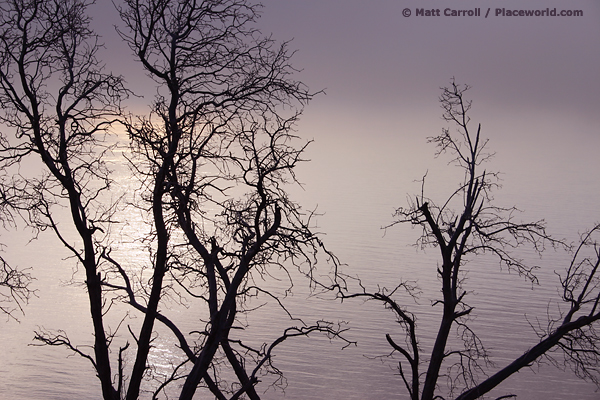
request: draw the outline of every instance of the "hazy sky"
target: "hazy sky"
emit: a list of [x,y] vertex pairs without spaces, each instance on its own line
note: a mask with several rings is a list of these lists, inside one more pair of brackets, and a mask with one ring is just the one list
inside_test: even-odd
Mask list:
[[[600,195],[596,177],[600,162],[596,153],[600,143],[600,1],[501,1],[333,0],[265,0],[262,18],[258,22],[258,28],[278,40],[292,40],[291,47],[298,50],[292,64],[303,71],[297,76],[316,91],[324,88],[326,94],[317,97],[307,108],[298,128],[301,137],[315,140],[309,151],[311,166],[322,173],[301,179],[323,193],[323,197],[334,195],[344,196],[353,190],[371,191],[374,197],[397,196],[410,191],[404,183],[421,176],[430,166],[434,148],[426,144],[425,138],[439,133],[444,126],[438,101],[441,86],[448,85],[452,77],[473,87],[468,95],[473,101],[472,122],[480,122],[507,180],[518,177],[521,185],[546,197],[566,185],[591,184],[591,195]],[[120,22],[115,11],[103,0],[94,7],[95,27],[101,31],[107,45],[107,63],[110,68],[125,75],[134,88],[149,84],[110,25]],[[582,10],[582,17],[495,16],[497,7],[512,10]],[[481,16],[443,16],[444,9],[471,10],[480,7]],[[417,8],[440,9],[440,17],[416,16]],[[389,181],[389,170],[397,170],[403,179]],[[600,211],[594,206],[595,219],[600,219]],[[402,16],[405,9],[411,12],[411,17]]]
[[[275,32],[275,37],[283,39],[294,38],[293,45],[298,48],[297,65],[304,69],[303,79],[316,89],[326,88],[327,96],[318,100],[316,108],[330,108],[352,119],[398,118],[397,122],[412,126],[416,116],[440,117],[437,101],[440,86],[448,85],[451,77],[473,86],[472,97],[483,115],[501,117],[507,121],[531,117],[555,117],[593,124],[598,129],[600,102],[600,4],[596,1],[509,1],[485,2],[492,8],[486,20],[480,1],[350,1],[274,0],[264,2],[264,30]],[[583,10],[583,17],[493,17],[496,6],[511,9],[564,9],[566,4],[571,9]],[[416,6],[442,10],[446,8],[467,9],[482,8],[482,17],[415,17]],[[402,15],[403,9],[409,9],[413,14],[407,18]]]
[[[592,113],[598,110],[598,99],[600,56],[600,3],[593,1],[554,2],[550,1],[510,1],[486,2],[491,8],[489,17],[415,17],[416,6],[442,10],[446,8],[473,9],[478,6],[485,13],[480,1],[350,1],[274,0],[265,2],[264,16],[261,23],[279,39],[294,38],[293,45],[299,49],[297,63],[305,69],[307,81],[316,87],[326,87],[332,99],[328,103],[365,110],[420,108],[420,102],[430,102],[430,97],[454,75],[459,82],[467,82],[479,90],[478,101],[492,102],[495,107],[526,103],[535,110],[554,109]],[[495,7],[542,10],[557,7],[560,11],[567,5],[571,9],[583,10],[583,17],[494,17]],[[412,15],[407,18],[402,15],[403,9],[411,10]]]
[[[485,19],[486,7],[481,7],[481,1],[347,0],[266,0],[258,25],[264,33],[273,33],[276,40],[293,40],[291,46],[298,50],[293,64],[304,70],[300,77],[314,90],[326,88],[327,96],[318,100],[319,105],[361,112],[413,112],[435,102],[440,86],[447,84],[453,75],[460,82],[468,83],[478,90],[473,95],[477,101],[493,107],[504,107],[508,110],[522,110],[524,106],[535,112],[575,113],[580,118],[593,118],[600,105],[600,3],[596,1],[508,1],[486,2],[490,7],[490,15]],[[126,48],[120,45],[111,24],[120,22],[108,1],[102,0],[95,6],[101,13],[94,12],[95,26],[104,35],[110,57],[109,66],[124,67],[131,58]],[[556,9],[583,10],[583,17],[493,17],[497,7],[535,10]],[[415,17],[416,7],[430,9],[471,9],[480,8],[482,15],[478,17]],[[135,67],[131,70],[121,71],[135,84],[139,70]],[[407,18],[402,15],[405,8],[413,14]]]
[[[597,176],[600,166],[597,152],[600,145],[600,1],[482,1],[336,0],[265,0],[264,18],[259,23],[281,40],[293,38],[292,44],[298,51],[295,65],[304,69],[301,78],[315,89],[325,88],[327,93],[309,106],[299,132],[315,140],[313,147],[314,163],[327,171],[318,187],[328,191],[335,180],[345,178],[348,185],[372,190],[374,200],[379,196],[398,196],[400,206],[409,188],[404,187],[407,180],[419,178],[430,167],[434,148],[425,143],[425,138],[439,133],[444,125],[438,101],[441,86],[447,86],[453,76],[458,83],[467,83],[473,87],[467,95],[473,100],[472,122],[480,122],[493,150],[497,151],[497,164],[505,173],[507,190],[525,188],[543,201],[553,201],[556,192],[583,185],[589,186],[589,198],[598,198],[600,191]],[[583,17],[495,17],[495,8],[543,10],[583,10]],[[417,6],[432,9],[481,9],[481,17],[415,17]],[[592,220],[600,220],[600,209],[593,200],[584,205],[591,208]],[[384,171],[394,169],[404,178],[391,181]],[[411,17],[403,17],[404,8],[411,11]]]

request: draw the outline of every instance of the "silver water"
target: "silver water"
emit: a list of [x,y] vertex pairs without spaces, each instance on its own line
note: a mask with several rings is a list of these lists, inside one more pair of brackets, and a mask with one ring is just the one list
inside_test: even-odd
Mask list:
[[[437,249],[419,250],[412,246],[419,234],[419,230],[404,226],[380,229],[392,221],[392,212],[396,207],[406,205],[406,194],[420,192],[420,184],[414,182],[430,167],[427,186],[431,198],[443,199],[460,179],[460,174],[439,161],[431,161],[430,153],[393,151],[392,146],[352,144],[339,148],[326,142],[311,153],[313,162],[302,168],[300,177],[306,184],[305,190],[293,189],[294,197],[309,208],[316,205],[323,214],[316,221],[327,245],[344,262],[344,272],[361,278],[367,287],[374,288],[378,285],[392,287],[403,279],[417,280],[423,292],[417,301],[399,292],[398,298],[419,316],[418,327],[424,352],[430,347],[439,321],[439,308],[431,305],[440,290],[436,277]],[[20,267],[32,267],[38,296],[32,299],[19,323],[8,321],[0,325],[3,350],[0,360],[0,399],[99,399],[100,389],[90,363],[64,349],[32,346],[33,331],[39,328],[65,330],[74,343],[90,344],[93,340],[82,271],[76,271],[64,248],[51,235],[42,234],[38,240],[28,244],[28,231],[2,235],[1,242],[7,245],[5,256]],[[284,372],[286,380],[282,386],[270,386],[271,378],[266,376],[258,388],[264,392],[263,399],[407,399],[403,383],[397,372],[398,357],[391,352],[385,340],[387,332],[401,343],[402,334],[391,313],[379,304],[357,300],[340,303],[329,296],[309,297],[308,282],[299,279],[295,283],[294,295],[284,299],[290,310],[308,323],[321,319],[342,323],[349,328],[345,336],[358,344],[342,349],[344,343],[317,335],[284,342],[275,353],[275,365]],[[472,293],[468,301],[475,309],[474,326],[496,363],[487,372],[494,372],[534,344],[537,338],[528,323],[546,322],[548,312],[555,315],[559,303],[558,280],[555,274],[565,268],[570,255],[559,251],[548,251],[542,259],[524,248],[521,255],[533,264],[540,264],[540,285],[533,285],[517,275],[504,270],[492,259],[483,258],[470,263],[467,287]],[[578,174],[569,169],[561,176],[538,173],[535,186],[521,173],[528,163],[516,164],[506,158],[496,169],[506,171],[504,188],[495,196],[500,205],[515,205],[524,210],[523,220],[546,218],[551,233],[573,240],[600,218],[595,200],[600,197],[600,186],[594,175],[595,166]],[[494,392],[497,396],[513,393],[524,399],[545,400],[573,398],[592,400],[599,397],[592,385],[576,378],[572,372],[560,370],[551,365],[541,365],[518,373]],[[248,340],[274,340],[286,326],[297,324],[275,307],[264,307],[249,318]],[[167,333],[161,333],[150,358],[166,369],[178,356]],[[324,260],[318,264],[318,272],[326,277],[330,267]],[[183,312],[174,307],[167,312],[176,319],[185,320]],[[135,324],[141,319],[132,309],[128,323]],[[118,340],[131,340],[123,328]],[[192,321],[185,329],[198,327]],[[120,179],[128,181],[125,173]]]

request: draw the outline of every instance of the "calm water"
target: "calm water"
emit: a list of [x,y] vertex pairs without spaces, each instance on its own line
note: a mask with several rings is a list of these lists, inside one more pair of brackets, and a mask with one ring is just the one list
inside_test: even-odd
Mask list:
[[[333,154],[333,145],[326,141],[309,155],[314,161],[302,169],[301,178],[307,185],[305,191],[294,189],[294,196],[309,208],[316,205],[326,214],[318,218],[319,230],[326,233],[325,241],[346,265],[345,272],[360,276],[370,288],[378,284],[392,286],[402,278],[418,280],[423,292],[417,304],[406,295],[406,305],[418,314],[422,348],[428,349],[439,320],[430,302],[439,292],[435,271],[437,254],[434,248],[424,252],[410,246],[418,236],[418,230],[404,227],[381,230],[390,221],[393,208],[405,205],[406,194],[419,192],[419,185],[412,182],[430,168],[430,198],[444,196],[460,178],[439,161],[431,161],[431,153],[392,152],[395,143],[350,143]],[[0,325],[0,338],[4,344],[0,364],[0,399],[99,399],[99,386],[88,362],[62,349],[30,346],[37,326],[49,329],[65,329],[74,342],[90,343],[92,338],[84,287],[76,283],[82,281],[81,272],[72,271],[72,260],[61,260],[66,254],[57,241],[47,235],[30,244],[26,243],[27,231],[4,236],[0,239],[8,246],[7,257],[21,267],[32,266],[38,295],[27,307],[20,324],[10,321]],[[325,298],[309,298],[306,282],[298,279],[293,296],[285,299],[291,310],[308,322],[321,318],[348,323],[347,337],[359,344],[342,350],[343,343],[317,336],[286,342],[276,353],[275,361],[288,380],[285,390],[269,388],[268,377],[258,388],[265,391],[264,399],[405,399],[404,387],[396,369],[398,357],[386,357],[391,351],[384,338],[387,332],[401,342],[402,336],[391,314],[378,304],[355,301],[341,303]],[[533,344],[536,338],[527,321],[539,317],[543,324],[550,298],[557,299],[557,280],[553,272],[566,266],[568,255],[550,251],[542,260],[524,250],[521,255],[542,266],[539,288],[533,286],[516,275],[501,270],[493,260],[483,259],[472,263],[467,285],[473,292],[469,303],[475,306],[477,317],[473,323],[499,368]],[[520,161],[504,158],[495,167],[506,172],[504,189],[496,197],[500,205],[516,205],[525,210],[524,219],[547,218],[551,232],[571,240],[600,217],[598,206],[594,199],[600,198],[600,186],[594,175],[596,165],[581,174],[566,169],[560,177],[549,167],[536,174],[534,181],[528,181],[531,175],[519,173],[532,167],[534,160]],[[556,400],[568,398],[598,399],[593,386],[546,364],[539,369],[523,371],[499,388],[496,394],[518,393],[522,399]],[[249,341],[274,338],[290,323],[280,311],[266,306],[250,317]],[[160,333],[152,358],[167,368],[172,355],[167,334]],[[187,320],[175,309],[171,311],[174,319]],[[325,275],[329,269],[323,262],[320,271]],[[133,222],[128,229],[136,230]]]

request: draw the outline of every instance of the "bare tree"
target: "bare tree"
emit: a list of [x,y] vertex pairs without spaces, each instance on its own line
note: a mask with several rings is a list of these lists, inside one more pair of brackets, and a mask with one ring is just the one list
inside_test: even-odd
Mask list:
[[[10,265],[6,258],[0,257],[0,312],[5,314],[9,319],[18,320],[15,315],[18,311],[22,314],[24,314],[23,306],[28,303],[29,299],[35,295],[35,291],[31,287],[31,283],[33,279],[28,268],[24,269],[20,269]],[[16,227],[15,217],[19,214],[22,207],[27,205],[19,195],[19,191],[11,189],[11,178],[3,176],[4,180],[0,184],[0,223],[2,227],[8,230]]]
[[5,313],[9,318],[17,319],[14,314],[17,308],[23,313],[23,305],[27,303],[34,292],[30,287],[30,283],[32,278],[29,272],[12,267],[0,256],[0,312]]
[[[208,318],[199,329],[198,352],[186,351],[188,359],[193,365],[185,380],[180,399],[191,399],[201,381],[219,398],[224,398],[227,386],[208,374],[225,361],[239,381],[230,392],[234,399],[245,393],[251,400],[260,398],[254,388],[259,367],[268,364],[272,347],[265,343],[262,348],[251,348],[232,336],[232,330],[245,313],[252,298],[263,294],[281,304],[279,295],[253,283],[278,269],[285,270],[294,265],[310,278],[321,243],[309,228],[311,213],[305,214],[286,194],[285,185],[295,182],[294,168],[301,160],[306,144],[297,145],[292,129],[304,106],[313,96],[302,83],[293,80],[287,43],[278,44],[254,28],[258,6],[239,0],[198,2],[187,0],[172,1],[156,0],[143,3],[130,0],[119,10],[127,29],[120,32],[151,77],[157,82],[159,91],[149,116],[129,123],[127,129],[133,141],[136,171],[148,185],[147,203],[154,216],[153,243],[153,289],[148,298],[144,324],[138,340],[148,343],[160,298],[169,290],[180,290],[206,306]],[[327,323],[318,323],[288,330],[275,343],[291,336],[319,331],[335,336],[340,332]],[[143,376],[146,356],[139,351],[131,378]],[[176,282],[175,288],[166,289],[159,284],[167,275]],[[135,398],[135,387],[130,386],[127,398]],[[136,302],[133,290],[125,288],[132,302]],[[256,368],[248,370],[252,358]]]
[[[514,254],[514,249],[524,246],[531,246],[540,254],[546,245],[565,246],[563,242],[551,238],[546,232],[543,221],[525,223],[516,221],[517,208],[503,208],[495,205],[491,193],[497,186],[497,174],[485,170],[482,165],[493,155],[487,149],[487,141],[481,135],[481,124],[475,131],[471,130],[469,111],[472,103],[463,97],[468,86],[458,86],[453,80],[451,87],[443,89],[440,101],[444,110],[443,119],[456,127],[456,132],[444,128],[441,134],[428,139],[438,147],[437,155],[449,153],[452,157],[451,162],[464,172],[464,181],[448,198],[439,203],[425,196],[425,176],[422,182],[423,190],[408,207],[397,209],[393,225],[407,223],[420,227],[422,231],[417,243],[421,248],[434,247],[440,251],[440,263],[437,271],[442,297],[433,301],[440,311],[441,321],[429,357],[422,354],[422,344],[417,327],[417,317],[397,299],[400,292],[417,298],[420,294],[417,283],[406,280],[390,290],[382,288],[372,292],[361,284],[359,291],[342,290],[340,296],[344,298],[362,298],[379,301],[394,313],[405,334],[405,344],[400,344],[387,333],[386,340],[403,359],[399,364],[399,373],[411,398],[425,400],[442,399],[440,381],[444,379],[448,381],[450,395],[462,400],[479,398],[516,372],[542,357],[550,357],[550,350],[561,349],[578,374],[597,383],[598,351],[598,338],[593,325],[600,316],[597,306],[600,299],[597,270],[600,258],[596,242],[591,240],[598,232],[598,225],[582,239],[581,245],[561,282],[564,290],[563,299],[569,306],[569,310],[562,318],[551,322],[547,329],[539,332],[540,341],[512,363],[486,379],[480,381],[479,376],[488,362],[488,354],[477,334],[469,325],[469,317],[475,308],[466,302],[469,291],[464,280],[467,261],[471,261],[469,269],[475,268],[476,259],[484,254],[493,255],[510,271],[514,271],[535,283],[537,279],[534,268],[528,266]],[[583,248],[593,248],[592,254],[582,256]],[[462,343],[462,348],[457,348],[455,339]]]
[[[121,78],[104,72],[98,57],[99,38],[90,30],[86,0],[16,0],[1,3],[0,62],[0,103],[3,107],[0,155],[2,171],[12,178],[1,189],[6,193],[16,193],[20,201],[13,209],[32,228],[52,231],[83,269],[94,331],[93,355],[69,339],[66,330],[36,332],[35,339],[43,345],[63,346],[90,361],[100,381],[104,400],[135,399],[148,392],[155,398],[184,381],[179,398],[190,400],[199,386],[207,387],[216,399],[260,398],[254,387],[265,373],[281,374],[271,361],[275,347],[289,338],[318,332],[337,338],[343,330],[323,320],[308,324],[293,318],[282,301],[293,285],[292,275],[301,274],[314,286],[313,271],[322,243],[311,229],[312,212],[305,212],[287,196],[286,185],[297,183],[294,171],[307,145],[294,135],[293,128],[304,107],[313,96],[303,84],[292,79],[291,52],[254,28],[258,7],[243,0],[172,0],[124,1],[119,11],[125,26],[120,33],[157,86],[158,93],[147,117],[126,117],[120,103],[128,93]],[[118,120],[131,138],[130,167],[141,183],[130,205],[143,213],[149,222],[149,233],[129,239],[147,246],[149,264],[134,270],[115,239],[126,204],[115,197],[107,161],[112,149],[105,137]],[[245,316],[256,307],[256,298],[272,300],[297,325],[286,328],[271,342],[250,345],[245,339]],[[168,376],[158,379],[149,358],[157,330],[157,322],[167,328],[180,355]],[[192,304],[197,327],[191,332],[183,331],[161,308],[169,299],[183,299]],[[129,322],[126,312],[111,326],[113,306],[120,299],[142,315],[141,327]],[[259,283],[275,273],[288,277],[287,287],[268,290]],[[21,174],[19,164],[33,158],[41,162],[42,176]],[[70,227],[58,210],[63,205],[69,210]],[[335,268],[338,261],[326,251]]]
[[600,225],[596,225],[589,231],[583,234],[577,246],[570,264],[563,273],[559,275],[562,288],[562,299],[568,306],[567,311],[550,320],[547,327],[536,329],[540,341],[511,363],[477,385],[458,396],[456,400],[476,399],[488,392],[514,373],[540,359],[546,359],[555,365],[561,367],[570,367],[580,378],[590,380],[600,387],[600,378],[597,371],[600,366],[600,338],[596,330],[597,321],[600,320],[600,311],[598,307],[600,300],[600,278],[598,274],[600,263],[600,250],[597,237],[600,230]]
[[[98,235],[104,231],[98,225],[108,222],[113,211],[112,204],[102,203],[102,195],[110,186],[109,172],[102,157],[107,148],[102,142],[102,137],[113,119],[120,114],[119,100],[124,91],[120,78],[102,73],[102,67],[96,56],[99,46],[97,37],[88,28],[89,20],[85,14],[86,1],[72,0],[28,1],[15,0],[2,3],[0,42],[0,103],[3,107],[1,121],[13,137],[3,131],[0,153],[3,171],[13,170],[25,160],[37,155],[45,170],[42,176],[22,176],[18,169],[13,173],[11,182],[2,190],[17,192],[27,204],[19,207],[26,222],[37,230],[52,230],[63,244],[84,267],[94,329],[94,366],[101,381],[104,399],[115,399],[109,360],[108,340],[103,323],[103,298],[97,256]],[[72,222],[78,237],[77,244],[68,240],[66,231],[60,229],[53,213],[57,204],[68,205]],[[45,334],[38,334],[38,339],[51,341]]]

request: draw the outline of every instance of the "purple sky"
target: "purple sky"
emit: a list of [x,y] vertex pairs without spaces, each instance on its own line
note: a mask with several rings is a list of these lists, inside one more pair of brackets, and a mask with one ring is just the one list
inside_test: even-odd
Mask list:
[[[568,184],[595,182],[600,166],[596,152],[600,144],[600,1],[501,1],[491,2],[469,1],[327,0],[268,0],[260,26],[281,40],[293,38],[292,46],[298,49],[295,65],[303,69],[301,78],[314,89],[325,89],[327,93],[309,106],[299,127],[300,133],[315,140],[312,151],[314,163],[329,171],[318,186],[324,190],[331,179],[342,179],[358,160],[370,162],[371,173],[356,173],[349,186],[358,180],[381,196],[400,195],[399,203],[410,189],[381,189],[388,181],[377,175],[387,168],[408,170],[412,180],[418,178],[431,164],[433,148],[425,143],[425,138],[439,133],[445,123],[440,119],[441,110],[437,101],[441,87],[449,84],[451,78],[473,86],[468,96],[473,100],[472,121],[482,123],[484,134],[489,137],[509,186],[512,178],[544,198]],[[583,10],[583,17],[493,17],[496,6],[511,9],[558,9]],[[481,8],[482,17],[415,17],[415,7],[472,9],[483,4],[490,5],[490,16],[483,18],[488,8]],[[410,8],[412,16],[403,18],[402,11]],[[600,194],[597,184],[590,195]],[[593,210],[596,219],[600,218],[596,205]],[[396,181],[391,185],[403,185],[405,181]]]
[[[459,82],[467,82],[480,90],[479,101],[492,101],[496,107],[526,103],[535,109],[549,109],[596,113],[599,103],[597,95],[600,85],[600,3],[593,1],[554,2],[550,1],[500,1],[496,4],[491,3],[490,17],[415,17],[415,5],[443,9],[449,7],[467,9],[482,5],[480,1],[427,1],[352,1],[272,0],[265,2],[264,16],[261,23],[265,31],[272,31],[278,39],[294,38],[293,45],[299,49],[297,64],[305,69],[306,80],[317,88],[326,87],[332,103],[362,109],[385,107],[402,108],[431,100],[431,93],[437,94],[438,87],[447,83],[453,75]],[[493,17],[495,6],[535,9],[553,8],[564,9],[567,4],[569,9],[583,10],[584,17]],[[412,10],[412,16],[408,18],[401,16],[404,8]]]
[[[420,108],[437,97],[439,87],[447,84],[452,76],[478,89],[477,102],[489,102],[492,106],[522,109],[523,105],[534,110],[548,110],[593,116],[599,108],[600,76],[600,4],[596,1],[508,1],[488,2],[491,9],[489,17],[415,17],[415,7],[440,8],[472,9],[479,6],[483,15],[488,8],[481,8],[481,1],[454,1],[374,0],[265,0],[263,14],[258,24],[264,33],[273,33],[277,40],[293,40],[291,47],[299,50],[293,64],[303,69],[302,79],[313,89],[326,88],[328,94],[324,104],[351,109],[368,110],[375,109],[396,110]],[[117,39],[110,25],[119,22],[112,8],[103,2],[95,7],[103,13],[95,13],[95,25],[104,36],[110,55],[119,54],[118,59],[109,61],[108,65],[123,68],[131,58],[126,49],[118,46]],[[583,17],[493,17],[494,9],[501,6],[507,9],[574,9],[583,11]],[[135,67],[132,71],[122,71],[132,82],[139,72]],[[413,13],[409,18],[401,16],[406,7]]]
[[[302,180],[323,193],[332,181],[347,188],[361,186],[381,196],[404,196],[406,182],[419,177],[430,167],[434,149],[425,143],[425,138],[439,133],[444,126],[438,101],[441,86],[449,85],[451,79],[473,86],[468,95],[473,101],[472,120],[481,124],[509,184],[516,176],[529,190],[538,190],[540,196],[552,196],[550,189],[598,180],[595,173],[600,169],[600,158],[596,153],[600,144],[600,2],[594,0],[556,1],[482,1],[350,0],[264,0],[263,18],[258,21],[258,28],[280,41],[293,39],[290,47],[298,50],[292,64],[303,71],[297,76],[314,90],[325,89],[327,94],[319,96],[308,106],[298,128],[299,136],[316,141],[309,150],[311,167],[321,171],[316,178],[312,172]],[[110,26],[120,22],[114,10],[103,2],[97,6],[95,25],[101,32],[107,45],[108,67],[126,76],[134,89],[150,84]],[[583,17],[495,17],[495,7],[508,9],[547,10],[583,10]],[[481,9],[480,17],[415,17],[417,6],[432,9]],[[389,182],[383,171],[400,170],[411,178]],[[338,187],[319,198],[344,192]],[[595,184],[591,195],[600,195],[600,184]],[[404,8],[411,10],[411,17],[403,17]],[[595,220],[600,218],[598,208],[594,207]]]

